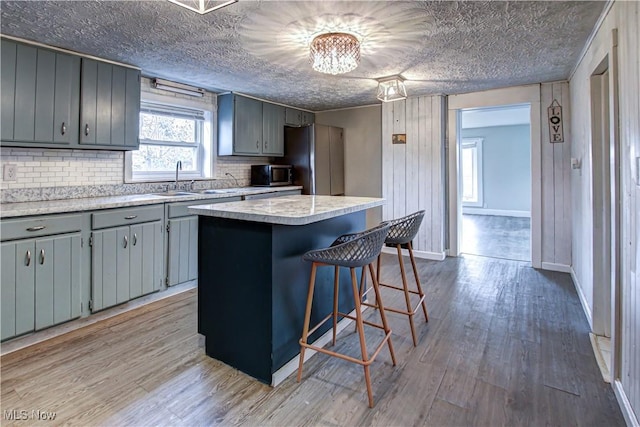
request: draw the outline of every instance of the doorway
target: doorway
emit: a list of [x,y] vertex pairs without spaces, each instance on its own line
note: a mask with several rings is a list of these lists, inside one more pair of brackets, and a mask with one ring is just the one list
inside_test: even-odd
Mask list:
[[530,104],[519,104],[489,107],[461,109],[458,115],[459,129],[457,141],[459,154],[458,180],[460,184],[462,221],[459,229],[461,253],[527,262],[531,261],[531,143]]
[[530,165],[531,177],[530,198],[531,202],[530,233],[530,256],[532,268],[542,268],[542,180],[541,133],[541,111],[540,103],[541,91],[539,85],[530,85],[448,96],[447,101],[448,118],[447,123],[447,185],[447,242],[447,256],[460,256],[462,219],[462,190],[459,178],[459,165],[460,153],[458,143],[458,136],[462,131],[459,117],[462,110],[478,108],[520,105],[529,105],[530,117]]

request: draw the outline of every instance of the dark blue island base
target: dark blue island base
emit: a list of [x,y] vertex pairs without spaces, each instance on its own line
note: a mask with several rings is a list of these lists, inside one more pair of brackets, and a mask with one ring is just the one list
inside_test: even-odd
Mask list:
[[[302,255],[309,250],[327,247],[340,235],[366,229],[365,210],[305,225],[281,225],[220,218],[200,215],[199,223],[198,332],[206,337],[206,354],[246,373],[267,384],[272,384],[274,373],[299,354],[301,337],[311,264],[302,259]],[[318,268],[311,322],[315,324],[332,311],[334,267]],[[354,309],[353,297],[348,269],[341,269],[340,284],[339,311],[347,313]],[[328,321],[309,341],[314,341],[332,327]]]

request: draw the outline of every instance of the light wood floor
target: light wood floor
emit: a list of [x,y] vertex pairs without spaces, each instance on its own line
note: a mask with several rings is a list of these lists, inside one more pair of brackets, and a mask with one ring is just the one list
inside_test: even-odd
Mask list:
[[[413,348],[406,319],[390,313],[398,366],[391,366],[388,352],[383,350],[371,369],[376,406],[369,410],[361,367],[320,354],[306,363],[302,383],[295,383],[295,374],[273,389],[204,355],[202,339],[196,334],[196,293],[190,291],[1,358],[2,425],[53,425],[49,422],[5,420],[7,410],[38,410],[57,413],[54,424],[127,426],[160,425],[188,426],[205,425],[349,426],[356,425],[403,426],[415,425],[446,426],[552,425],[557,426],[621,426],[625,424],[610,386],[602,381],[588,338],[588,326],[568,274],[536,271],[523,263],[478,257],[464,257],[437,262],[418,260],[420,273],[428,295],[429,324],[418,318],[419,346]],[[350,326],[339,337],[338,348],[358,356],[358,339]],[[390,264],[393,258],[385,255],[384,278],[388,283],[397,277],[398,269]],[[400,295],[384,293],[387,305],[400,302]]]
[[531,261],[531,253],[530,249],[531,241],[530,218],[486,215],[462,214],[461,249],[462,253],[521,261]]

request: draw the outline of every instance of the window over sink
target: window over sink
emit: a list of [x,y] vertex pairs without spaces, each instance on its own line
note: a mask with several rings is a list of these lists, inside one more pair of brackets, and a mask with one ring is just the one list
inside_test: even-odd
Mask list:
[[148,181],[163,181],[175,179],[177,161],[181,161],[182,167],[179,173],[180,180],[198,179],[210,177],[212,173],[212,134],[213,112],[204,108],[210,106],[198,102],[152,94],[144,94],[141,102],[140,117],[139,149],[127,155],[125,163],[125,182]]

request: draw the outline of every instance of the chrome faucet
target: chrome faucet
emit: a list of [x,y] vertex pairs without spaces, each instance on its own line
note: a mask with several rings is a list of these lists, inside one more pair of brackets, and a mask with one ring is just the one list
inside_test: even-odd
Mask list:
[[182,170],[182,163],[180,159],[176,164],[176,168],[175,185],[175,190],[178,190],[178,184],[179,174],[179,170]]
[[226,174],[225,172],[225,176],[229,176],[234,179],[236,186],[239,187],[239,185],[238,181],[232,174],[227,172]]

